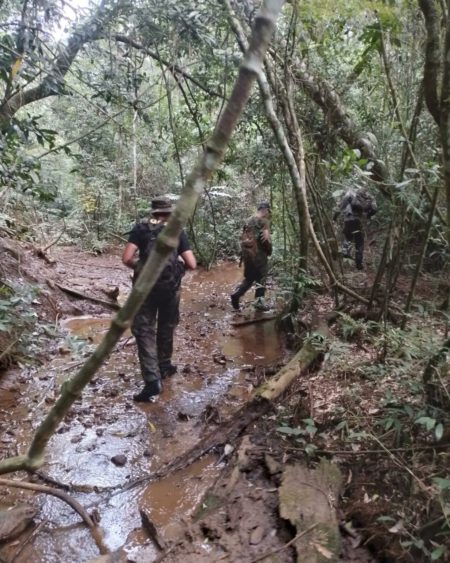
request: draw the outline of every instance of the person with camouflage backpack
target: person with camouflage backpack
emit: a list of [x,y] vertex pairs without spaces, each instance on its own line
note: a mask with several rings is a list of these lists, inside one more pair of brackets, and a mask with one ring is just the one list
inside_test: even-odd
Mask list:
[[269,203],[263,202],[258,205],[256,214],[248,219],[245,223],[242,230],[240,239],[241,259],[244,265],[244,278],[239,285],[231,295],[231,303],[234,310],[240,311],[239,299],[256,283],[254,308],[258,310],[266,312],[269,308],[264,304],[265,284],[268,268],[268,258],[272,252],[272,245],[270,235],[270,219],[271,211]]
[[363,220],[364,216],[370,219],[377,211],[377,205],[375,199],[368,192],[365,188],[360,188],[355,191],[350,189],[346,192],[338,208],[335,212],[333,218],[335,221],[339,216],[343,216],[343,234],[345,239],[342,245],[341,254],[345,257],[351,257],[351,248],[353,243],[355,246],[355,263],[358,270],[363,270],[364,238]]
[[[132,398],[139,402],[151,402],[161,391],[161,380],[176,373],[177,367],[171,363],[174,331],[179,319],[179,306],[181,281],[186,269],[196,269],[196,259],[190,248],[186,233],[183,230],[180,236],[178,249],[172,253],[158,280],[135,317],[131,329],[136,340],[141,371],[145,384],[143,390]],[[133,283],[135,282],[144,264],[155,245],[157,237],[164,227],[173,209],[170,200],[164,197],[152,199],[151,206],[152,219],[135,224],[131,231],[122,256],[122,262],[134,270]],[[138,250],[138,259],[135,258]]]

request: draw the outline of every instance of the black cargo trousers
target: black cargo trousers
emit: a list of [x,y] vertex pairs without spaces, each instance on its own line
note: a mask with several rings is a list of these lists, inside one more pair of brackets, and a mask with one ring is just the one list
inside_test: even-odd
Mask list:
[[[352,218],[354,219],[344,220],[343,234],[344,234],[348,247],[352,242],[355,246],[355,261],[357,268],[362,268],[363,263],[364,245],[364,235],[362,223],[359,218]],[[348,253],[350,248],[347,248]]]
[[231,296],[239,298],[245,294],[250,289],[254,283],[256,284],[255,293],[255,299],[264,298],[266,287],[265,288],[268,269],[268,259],[266,255],[264,256],[259,256],[257,261],[253,262],[247,261],[244,260],[244,278],[235,290]]
[[174,331],[179,322],[180,289],[170,292],[159,289],[151,291],[135,317],[130,331],[135,336],[138,350],[138,354],[143,380],[147,383],[160,379],[162,373],[171,365]]

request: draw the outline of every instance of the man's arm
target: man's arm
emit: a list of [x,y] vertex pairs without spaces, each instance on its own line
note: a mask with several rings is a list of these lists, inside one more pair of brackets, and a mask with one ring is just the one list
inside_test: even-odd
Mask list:
[[186,250],[180,254],[181,258],[182,258],[185,265],[186,269],[193,270],[195,270],[197,266],[196,258],[191,250]]
[[260,242],[266,254],[269,256],[272,254],[272,245],[270,231],[270,226],[268,221],[264,219],[260,227]]
[[122,256],[122,263],[128,267],[134,269],[137,263],[136,252],[139,248],[135,244],[128,242],[125,247]]
[[367,216],[369,219],[374,215],[376,214],[378,209],[377,207],[377,203],[373,200],[374,201],[371,201],[370,205],[367,211]]

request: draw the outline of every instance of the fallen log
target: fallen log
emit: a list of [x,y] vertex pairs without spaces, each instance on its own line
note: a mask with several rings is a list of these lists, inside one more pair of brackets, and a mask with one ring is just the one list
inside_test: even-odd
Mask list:
[[118,310],[120,309],[120,305],[116,302],[112,301],[108,301],[97,297],[85,294],[79,291],[69,287],[62,285],[58,283],[55,283],[56,287],[57,287],[62,291],[74,297],[87,300]]
[[296,378],[306,373],[315,360],[324,352],[324,341],[326,333],[323,323],[314,336],[307,339],[298,353],[273,377],[255,390],[251,399],[244,404],[231,418],[226,421],[217,429],[208,434],[189,450],[185,452],[163,468],[153,474],[145,475],[126,485],[114,494],[119,494],[142,483],[161,479],[190,465],[206,454],[233,441],[244,432],[246,428],[256,420],[272,409],[275,402],[290,386]]

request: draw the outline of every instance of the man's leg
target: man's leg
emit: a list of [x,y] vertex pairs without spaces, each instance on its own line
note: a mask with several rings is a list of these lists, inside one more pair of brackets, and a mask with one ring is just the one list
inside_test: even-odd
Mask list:
[[266,311],[270,308],[265,304],[264,300],[266,288],[267,270],[267,265],[262,265],[258,270],[255,277],[256,286],[255,291],[255,302],[254,306],[256,310]]
[[358,228],[354,231],[355,251],[355,257],[356,267],[359,271],[363,269],[363,264],[364,242],[364,233],[362,229],[362,225],[360,223]]
[[157,350],[159,369],[162,378],[172,375],[177,371],[176,366],[171,363],[173,348],[173,339],[175,329],[179,322],[179,314],[180,292],[179,290],[175,294],[166,296],[161,302],[158,309],[157,345]]
[[343,234],[345,238],[342,244],[341,253],[343,257],[351,258],[351,253],[352,243],[354,240],[354,221],[344,221]]
[[134,319],[131,330],[136,340],[141,371],[145,384],[143,391],[132,398],[138,401],[148,401],[155,395],[159,394],[161,389],[157,359],[156,336],[156,332],[155,328],[156,324],[157,304],[154,296],[150,295],[141,307]]
[[[248,279],[246,276],[239,285],[231,295],[231,299],[232,305],[235,310],[239,310],[239,299],[249,290],[253,283],[253,279]],[[245,271],[243,275],[245,276]]]

